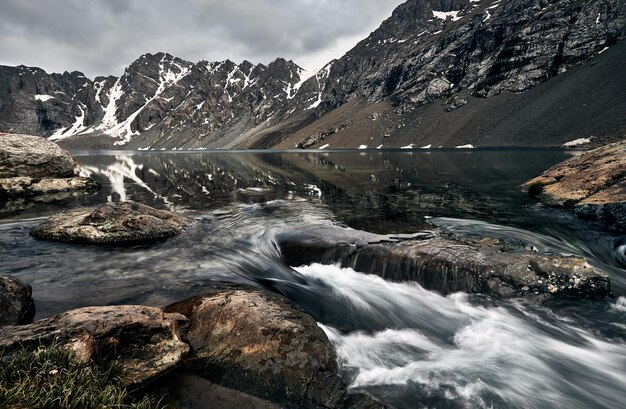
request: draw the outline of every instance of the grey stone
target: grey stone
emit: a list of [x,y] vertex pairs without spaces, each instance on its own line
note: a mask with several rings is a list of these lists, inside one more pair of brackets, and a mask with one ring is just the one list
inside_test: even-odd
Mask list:
[[78,172],[78,164],[70,155],[56,144],[43,138],[36,136],[8,134],[0,136],[0,178],[25,177],[36,179],[47,178],[67,178],[76,176]]
[[31,286],[16,278],[4,274],[0,274],[0,326],[11,325],[18,325],[30,323],[35,313],[35,305],[32,296],[32,290]]
[[32,235],[39,239],[98,244],[117,244],[160,240],[180,234],[193,223],[193,220],[183,215],[164,210],[159,210],[137,203],[123,202],[121,203],[109,203],[94,207],[84,207],[71,209],[48,219],[32,230]]

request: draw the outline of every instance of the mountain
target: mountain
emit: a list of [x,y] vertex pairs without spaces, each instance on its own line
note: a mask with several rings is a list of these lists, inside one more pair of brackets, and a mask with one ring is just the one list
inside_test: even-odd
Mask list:
[[181,148],[278,148],[445,146],[552,146],[575,140],[597,144],[622,137],[626,127],[626,78],[622,75],[626,68],[626,1],[612,0],[410,0],[400,6],[373,33],[337,60],[310,76],[294,63],[280,58],[267,65],[246,62],[188,62],[163,53],[144,55],[130,65],[121,77],[99,77],[92,81],[80,73],[48,74],[39,68],[0,66],[0,131],[30,133],[49,137],[67,148],[166,149]]
[[[230,147],[250,133],[263,129],[272,117],[281,118],[286,114],[288,106],[299,107],[307,103],[304,92],[296,94],[301,84],[302,69],[292,62],[278,59],[266,66],[245,61],[238,65],[230,61],[191,63],[164,53],[144,55],[130,65],[121,77],[99,77],[92,81],[79,72],[49,75],[40,69],[25,67],[0,67],[0,130],[43,135],[71,146],[109,148],[145,148],[149,147],[170,148],[185,146]],[[310,89],[315,94],[310,98],[317,99],[317,89]]]
[[326,82],[318,114],[321,118],[280,143],[278,147],[291,147],[304,141],[314,147],[328,144],[332,147],[381,146],[457,146],[471,144],[477,146],[535,146],[558,145],[577,139],[594,137],[594,141],[623,137],[626,126],[626,90],[625,68],[626,2],[615,0],[501,0],[411,0],[399,6],[381,27],[332,65]]

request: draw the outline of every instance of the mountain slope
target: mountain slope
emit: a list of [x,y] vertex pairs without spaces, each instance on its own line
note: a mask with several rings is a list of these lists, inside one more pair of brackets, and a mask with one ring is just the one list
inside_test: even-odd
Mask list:
[[[321,118],[282,142],[279,147],[309,146],[356,147],[361,145],[394,147],[407,146],[457,146],[471,144],[478,146],[535,146],[558,145],[573,139],[593,136],[620,137],[626,123],[622,115],[616,115],[626,104],[626,84],[623,78],[623,39],[626,33],[626,3],[614,0],[568,1],[509,0],[495,1],[435,0],[427,1],[413,0],[401,5],[382,26],[332,65],[319,110]],[[602,67],[585,63],[602,60]]]
[[626,104],[626,85],[623,77],[626,28],[626,1],[612,0],[410,0],[398,7],[380,27],[341,58],[333,61],[309,78],[294,62],[278,59],[266,66],[227,61],[190,63],[167,54],[146,54],[130,65],[121,77],[86,79],[81,73],[47,74],[39,69],[24,67],[0,67],[0,130],[46,135],[70,148],[162,149],[185,148],[299,148],[377,146],[536,146],[559,145],[574,139],[593,137],[593,143],[622,137],[626,122],[621,114]]

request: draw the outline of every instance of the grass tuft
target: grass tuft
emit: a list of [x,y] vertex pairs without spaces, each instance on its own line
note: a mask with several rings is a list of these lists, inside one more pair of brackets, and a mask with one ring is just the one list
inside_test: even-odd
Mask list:
[[94,363],[83,365],[72,362],[71,353],[56,345],[49,347],[41,347],[33,352],[21,351],[0,360],[0,408],[22,409],[31,408],[36,409],[41,408],[52,409],[56,408],[71,409],[109,408],[150,409],[160,406],[151,397],[145,397],[139,401],[133,401],[123,386],[124,376],[121,366],[114,362],[105,366],[101,366]]

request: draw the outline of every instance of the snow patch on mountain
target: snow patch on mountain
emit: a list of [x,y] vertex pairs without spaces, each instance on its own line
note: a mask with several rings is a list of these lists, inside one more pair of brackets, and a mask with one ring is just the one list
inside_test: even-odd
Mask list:
[[109,103],[105,109],[105,113],[101,124],[97,129],[110,136],[119,140],[114,143],[116,145],[124,145],[130,141],[132,137],[139,134],[138,130],[132,131],[132,125],[136,118],[146,107],[163,93],[167,89],[174,86],[191,71],[189,68],[182,66],[174,61],[166,61],[167,56],[163,56],[159,64],[159,76],[158,87],[154,94],[149,98],[146,97],[146,102],[123,121],[119,122],[116,114],[118,102],[124,94],[121,83],[120,77],[112,88],[109,95]]
[[35,100],[42,102],[45,102],[51,99],[54,99],[54,97],[50,95],[38,94],[39,95],[35,95]]
[[329,77],[331,68],[332,68],[333,62],[331,62],[324,67],[315,74],[315,77],[317,81],[318,89],[317,97],[316,101],[311,104],[306,110],[317,108],[321,104],[322,100],[322,96],[326,86],[326,81]]
[[565,147],[575,147],[591,143],[592,139],[593,138],[581,138],[567,142],[562,145]]
[[445,21],[449,18],[453,21],[457,21],[461,19],[458,15],[461,11],[453,11],[447,12],[432,10],[433,15],[434,17],[439,19]]

